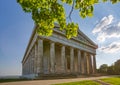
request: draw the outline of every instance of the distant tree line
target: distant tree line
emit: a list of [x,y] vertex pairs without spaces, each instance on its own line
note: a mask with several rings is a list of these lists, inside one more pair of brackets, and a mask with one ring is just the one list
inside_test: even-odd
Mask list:
[[102,64],[98,70],[97,69],[98,73],[109,74],[113,75],[111,74],[116,75],[120,75],[120,59],[118,60],[115,62],[114,63],[114,64],[110,65],[112,66],[108,66],[107,64]]

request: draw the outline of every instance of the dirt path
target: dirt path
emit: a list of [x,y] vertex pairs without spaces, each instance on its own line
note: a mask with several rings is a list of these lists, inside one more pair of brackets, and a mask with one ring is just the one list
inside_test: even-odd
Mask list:
[[4,83],[0,83],[0,85],[49,85],[53,84],[62,83],[73,82],[87,80],[96,80],[104,78],[114,77],[112,76],[102,76],[100,77],[96,77],[82,78],[77,78],[67,79],[63,79],[49,80],[36,80],[26,81],[12,82]]

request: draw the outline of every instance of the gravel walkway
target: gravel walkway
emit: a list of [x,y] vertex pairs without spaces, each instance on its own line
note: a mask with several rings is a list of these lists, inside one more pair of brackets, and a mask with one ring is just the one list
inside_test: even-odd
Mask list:
[[96,77],[82,78],[77,78],[67,79],[63,79],[49,80],[38,80],[24,81],[12,82],[4,83],[0,83],[0,85],[49,85],[53,84],[62,83],[73,82],[87,80],[96,80],[104,78],[114,77],[112,76],[102,76],[100,77]]

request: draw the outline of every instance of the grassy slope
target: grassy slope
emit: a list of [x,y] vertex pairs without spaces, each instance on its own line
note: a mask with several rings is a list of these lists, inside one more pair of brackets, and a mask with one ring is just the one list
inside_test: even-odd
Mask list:
[[81,81],[79,82],[72,82],[68,83],[56,84],[54,85],[101,85],[93,81]]
[[101,79],[102,81],[107,82],[113,85],[120,85],[120,77],[112,77],[114,78],[109,78]]

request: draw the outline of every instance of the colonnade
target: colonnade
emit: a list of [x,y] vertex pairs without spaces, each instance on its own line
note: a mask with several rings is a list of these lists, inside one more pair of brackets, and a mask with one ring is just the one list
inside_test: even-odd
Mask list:
[[[36,74],[44,74],[43,57],[44,59],[43,45],[44,41],[43,43],[44,40],[43,39],[39,39],[33,46],[31,49],[29,54],[22,64],[23,66],[22,65],[23,71],[23,75]],[[69,46],[70,52],[69,50],[70,54],[69,52],[70,56],[69,54],[70,60],[70,73],[75,73],[74,64],[75,60],[74,62],[74,54],[75,54],[74,52],[76,49],[77,53],[77,73],[84,74],[95,74],[96,72],[96,59],[95,54],[92,54],[88,52],[84,51],[80,49],[77,49],[71,46]],[[56,73],[55,70],[56,69],[55,66],[55,56],[56,58],[55,51],[55,44],[57,43],[50,41],[50,56],[49,54],[50,58],[49,57],[50,61],[49,59],[50,63],[50,72],[48,72],[53,74]],[[66,73],[68,72],[66,66],[66,55],[65,51],[67,46],[63,44],[61,44],[61,49],[60,53],[61,57],[60,59],[61,59],[60,63],[61,61],[61,73]]]

